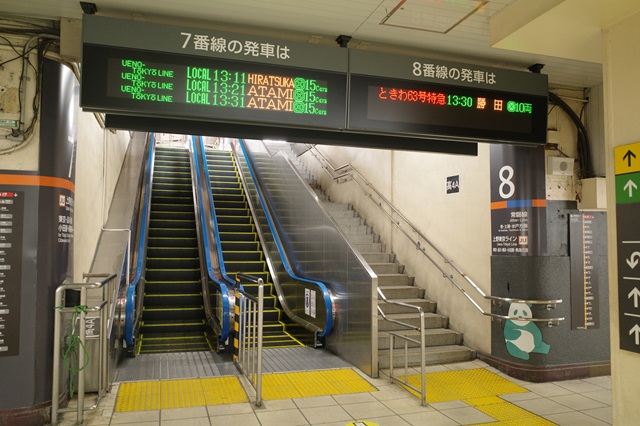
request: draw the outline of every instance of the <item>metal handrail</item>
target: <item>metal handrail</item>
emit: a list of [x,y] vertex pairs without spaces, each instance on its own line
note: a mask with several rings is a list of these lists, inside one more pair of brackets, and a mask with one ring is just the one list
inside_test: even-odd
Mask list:
[[[76,411],[78,425],[83,422],[84,411],[95,409],[100,401],[105,395],[109,385],[108,368],[108,331],[107,326],[109,309],[114,302],[115,284],[116,274],[90,274],[89,277],[105,276],[104,280],[97,282],[61,284],[55,291],[55,301],[53,363],[51,425],[58,425],[58,413]],[[60,336],[61,330],[61,314],[76,312],[76,307],[64,307],[63,297],[66,290],[73,290],[80,291],[80,297],[79,306],[84,308],[79,311],[79,338],[81,346],[86,347],[86,312],[100,312],[98,395],[96,402],[92,407],[84,407],[85,379],[85,368],[81,368],[78,372],[77,409],[59,409],[60,366],[61,348]],[[102,299],[95,307],[86,307],[88,289],[102,289]],[[78,366],[83,366],[86,362],[84,350],[78,350]],[[109,287],[108,283],[115,283]]]
[[[390,336],[390,368],[389,377],[391,382],[396,381],[421,393],[421,406],[426,406],[426,381],[425,377],[426,345],[425,327],[424,322],[425,314],[423,309],[419,306],[387,299],[379,287],[377,290],[379,296],[384,302],[417,310],[420,316],[420,325],[419,327],[390,318],[385,315],[379,304],[377,308],[384,320],[421,332],[419,341],[393,331],[389,332]],[[408,342],[416,343],[420,345],[421,355],[421,386],[419,390],[408,382]],[[404,350],[405,356],[405,372],[404,376],[394,376],[393,371],[393,355],[395,343],[395,338],[399,338],[405,341],[405,346]]]
[[[264,284],[263,279],[237,272],[235,294],[236,312],[235,321],[239,324],[236,329],[238,345],[238,354],[234,360],[241,372],[245,375],[256,391],[256,406],[262,406],[262,365],[263,331],[264,293]],[[241,280],[258,283],[258,297],[252,295],[241,289]]]
[[[566,318],[562,317],[554,318],[528,318],[505,316],[487,312],[455,281],[453,274],[449,273],[427,252],[427,248],[411,236],[407,230],[402,226],[400,221],[383,208],[382,204],[373,200],[373,194],[380,198],[413,232],[439,255],[445,263],[449,265],[472,286],[481,297],[494,303],[511,302],[515,301],[534,305],[546,305],[547,310],[555,308],[557,304],[562,303],[562,299],[537,300],[515,299],[488,295],[459,267],[440,250],[405,216],[381,193],[352,165],[348,163],[335,168],[331,163],[314,145],[306,144],[307,150],[318,162],[323,170],[337,183],[342,183],[350,180],[356,184],[363,192],[387,217],[415,246],[442,274],[444,278],[450,281],[483,315],[500,320],[524,320],[536,322],[546,322],[549,326],[557,325]],[[346,169],[351,169],[335,177],[334,172],[339,172]],[[364,186],[357,180],[356,176],[364,182]]]

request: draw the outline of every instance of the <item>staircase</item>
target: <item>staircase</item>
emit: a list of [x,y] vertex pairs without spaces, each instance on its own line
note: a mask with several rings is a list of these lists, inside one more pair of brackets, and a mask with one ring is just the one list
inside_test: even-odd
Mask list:
[[[235,274],[239,272],[262,278],[264,282],[264,305],[263,344],[265,348],[303,346],[298,336],[299,326],[291,323],[281,308],[267,266],[264,255],[245,196],[234,159],[229,151],[206,150],[206,156],[218,229],[218,237],[221,243],[224,266],[229,277],[235,280]],[[244,290],[257,296],[257,284],[243,283]]]
[[157,147],[155,154],[146,260],[144,304],[136,352],[139,354],[212,350],[207,340],[201,281],[189,155],[188,150]]
[[[280,149],[288,154],[298,169],[317,194],[323,205],[343,231],[351,243],[360,253],[378,277],[378,286],[388,300],[393,300],[421,307],[425,313],[426,365],[467,361],[476,357],[475,351],[463,345],[463,337],[461,333],[448,328],[448,318],[437,313],[437,303],[424,298],[424,289],[415,285],[414,278],[406,273],[404,266],[399,263],[393,253],[386,252],[384,244],[353,208],[351,204],[339,204],[331,202],[324,192],[290,149],[288,145],[278,144],[270,149]],[[378,327],[379,369],[388,368],[390,359],[390,331],[407,330],[400,332],[419,340],[419,332],[407,329],[397,324],[385,320],[378,314]],[[379,298],[378,305],[387,317],[416,326],[420,326],[420,318],[417,310],[387,303]],[[409,343],[409,366],[419,366],[421,358],[419,344]],[[404,365],[404,351],[394,351],[394,365]],[[404,348],[404,341],[396,338],[396,348]]]

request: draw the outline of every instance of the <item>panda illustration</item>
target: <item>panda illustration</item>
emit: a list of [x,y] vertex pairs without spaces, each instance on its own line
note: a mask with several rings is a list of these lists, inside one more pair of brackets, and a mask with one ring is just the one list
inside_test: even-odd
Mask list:
[[525,360],[529,360],[531,353],[535,353],[548,354],[551,346],[542,341],[542,333],[534,322],[526,320],[526,318],[532,318],[531,305],[520,303],[511,303],[509,309],[509,316],[520,318],[517,320],[507,320],[505,324],[504,335],[507,349],[510,355]]

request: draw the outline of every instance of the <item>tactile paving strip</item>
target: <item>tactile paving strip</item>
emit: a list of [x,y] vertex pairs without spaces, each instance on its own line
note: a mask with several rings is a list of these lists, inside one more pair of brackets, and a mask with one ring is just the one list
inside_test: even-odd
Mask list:
[[[555,425],[549,421],[502,399],[498,395],[529,392],[528,390],[505,379],[485,369],[466,370],[452,371],[426,374],[426,399],[428,403],[444,402],[456,400],[460,400],[493,418],[497,421],[485,425],[502,426]],[[413,386],[420,388],[420,375],[412,375],[408,377],[408,382]],[[420,398],[419,394],[411,389],[407,388],[411,393]]]
[[312,371],[292,373],[282,373],[263,375],[263,399],[268,400],[285,399],[345,394],[377,391],[378,390],[352,369],[337,369],[333,370]]
[[245,402],[249,400],[237,377],[223,377],[181,380],[167,380],[143,382],[127,382],[120,385],[116,402],[115,412],[124,412],[194,407],[198,406],[224,404]]
[[[223,377],[177,380],[168,380],[137,382],[128,382],[120,384],[114,412],[124,412],[194,407],[198,406],[237,403],[249,401],[238,377]],[[334,369],[300,372],[263,374],[263,400],[271,400],[345,394],[378,391],[371,384],[352,369]]]

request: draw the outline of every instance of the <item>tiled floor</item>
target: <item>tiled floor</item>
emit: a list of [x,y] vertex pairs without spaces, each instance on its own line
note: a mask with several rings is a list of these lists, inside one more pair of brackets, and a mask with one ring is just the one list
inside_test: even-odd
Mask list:
[[[111,392],[94,412],[86,412],[85,425],[110,425],[133,424],[137,426],[176,425],[284,426],[307,425],[346,426],[357,420],[371,422],[383,426],[422,425],[462,425],[493,423],[494,419],[462,401],[450,401],[421,406],[418,399],[396,384],[389,383],[388,378],[382,375],[377,379],[372,379],[362,374],[378,390],[374,392],[292,399],[265,401],[260,408],[251,403],[204,406],[192,408],[120,413],[114,411],[118,387],[116,382]],[[578,425],[583,426],[612,424],[610,376],[548,383],[530,383],[509,378],[481,361],[477,361],[428,367],[427,373],[453,370],[485,368],[529,390],[525,393],[499,395],[502,399],[559,425]],[[64,413],[59,424],[65,426],[75,424],[75,413]],[[253,398],[252,392],[248,390],[249,397]],[[495,423],[503,425],[516,423]]]

